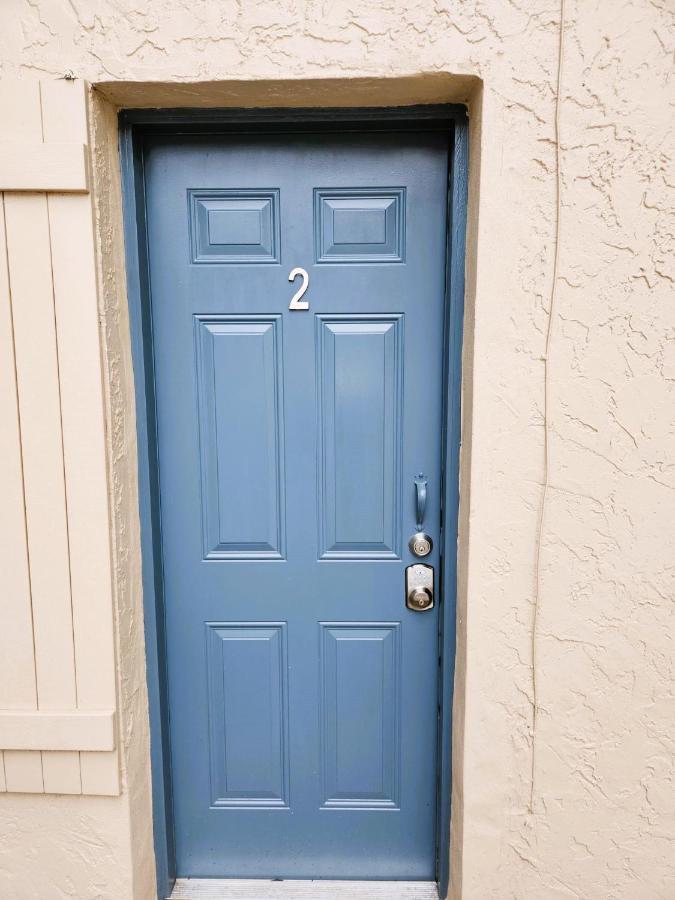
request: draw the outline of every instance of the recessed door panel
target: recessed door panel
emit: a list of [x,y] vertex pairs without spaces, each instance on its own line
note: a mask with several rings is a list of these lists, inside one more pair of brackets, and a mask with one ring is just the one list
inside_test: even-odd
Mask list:
[[[406,607],[406,567],[415,561],[407,542],[416,529],[416,481],[422,473],[427,485],[424,526],[435,546],[423,563],[439,567],[440,524],[442,373],[448,143],[445,133],[384,132],[150,136],[144,146],[158,460],[159,508],[177,873],[187,878],[430,879],[435,878],[438,645],[438,602],[423,613]],[[288,279],[295,269],[305,270],[303,306],[290,304],[301,283]]]

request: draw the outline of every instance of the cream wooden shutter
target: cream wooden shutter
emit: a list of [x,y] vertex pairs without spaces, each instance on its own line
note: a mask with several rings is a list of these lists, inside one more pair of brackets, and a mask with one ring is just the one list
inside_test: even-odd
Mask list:
[[87,87],[80,81],[0,81],[0,591],[0,791],[105,794],[120,793],[115,734],[116,700],[108,491],[92,198],[88,191]]

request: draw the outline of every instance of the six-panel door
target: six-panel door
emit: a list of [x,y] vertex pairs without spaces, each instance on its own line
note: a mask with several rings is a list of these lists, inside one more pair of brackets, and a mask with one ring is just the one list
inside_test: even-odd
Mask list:
[[[434,878],[438,629],[437,608],[420,614],[405,608],[405,567],[414,561],[406,542],[415,528],[414,477],[423,472],[430,483],[425,527],[439,546],[442,349],[448,140],[442,134],[315,134],[156,138],[144,147],[157,414],[162,549],[170,710],[171,757],[178,875],[207,877],[360,878],[425,879]],[[287,309],[301,282],[287,279],[296,266],[308,271],[307,311]],[[426,561],[438,568],[437,549]]]

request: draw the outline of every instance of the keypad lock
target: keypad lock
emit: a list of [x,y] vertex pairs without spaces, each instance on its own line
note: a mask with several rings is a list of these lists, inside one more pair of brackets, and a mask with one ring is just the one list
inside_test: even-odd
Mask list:
[[405,571],[406,582],[405,589],[407,609],[419,612],[428,611],[434,607],[434,567],[419,563],[408,566]]

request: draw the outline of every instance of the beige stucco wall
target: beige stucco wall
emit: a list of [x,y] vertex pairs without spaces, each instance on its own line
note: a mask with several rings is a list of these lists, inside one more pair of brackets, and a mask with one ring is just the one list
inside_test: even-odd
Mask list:
[[[218,2],[214,0],[1,0],[0,5],[0,75],[30,78],[60,77],[67,71],[101,86],[93,117],[101,266],[101,315],[108,390],[124,792],[120,798],[2,796],[0,800],[0,897],[144,900],[153,896],[139,552],[136,506],[133,392],[123,274],[114,132],[114,104],[364,104],[467,99],[471,109],[472,155],[467,305],[453,840],[453,896],[466,900],[576,898],[587,900],[664,900],[675,896],[672,654],[675,541],[675,319],[673,299],[672,128],[668,112],[674,29],[671,0],[567,0],[560,115],[560,232],[557,288],[548,357],[548,488],[537,579],[537,540],[544,479],[544,359],[556,236],[556,92],[561,10],[558,2],[504,0],[379,2]],[[533,646],[539,711],[533,735]],[[181,83],[181,89],[151,87],[145,82]]]

